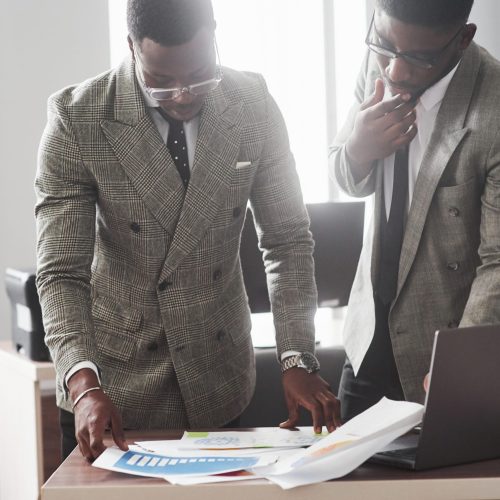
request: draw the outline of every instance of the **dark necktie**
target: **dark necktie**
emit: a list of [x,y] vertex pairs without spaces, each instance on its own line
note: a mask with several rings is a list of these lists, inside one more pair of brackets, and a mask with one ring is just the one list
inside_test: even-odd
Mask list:
[[402,150],[398,150],[395,155],[394,170],[394,179],[391,206],[388,220],[386,217],[384,208],[382,211],[381,223],[380,272],[378,279],[377,294],[383,303],[389,305],[396,296],[400,256],[403,238],[404,234],[408,192],[408,146]]
[[167,141],[167,147],[186,189],[190,178],[190,173],[186,140],[182,121],[174,119],[167,115],[161,107],[156,108],[161,115],[169,124],[169,129]]

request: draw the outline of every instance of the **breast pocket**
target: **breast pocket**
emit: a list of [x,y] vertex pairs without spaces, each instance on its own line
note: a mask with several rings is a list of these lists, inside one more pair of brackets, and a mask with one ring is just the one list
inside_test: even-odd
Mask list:
[[138,340],[137,335],[142,323],[142,312],[126,304],[119,303],[108,297],[104,296],[98,296],[93,302],[92,312],[94,323],[95,336],[98,347],[98,354],[100,358],[105,359],[119,360],[124,362],[128,361],[134,357],[137,347]]
[[434,227],[432,234],[439,235],[435,243],[445,249],[449,258],[455,261],[473,261],[479,244],[479,237],[481,217],[481,188],[476,178],[471,178],[465,182],[457,185],[442,187],[436,189],[431,210],[428,217],[429,225]]

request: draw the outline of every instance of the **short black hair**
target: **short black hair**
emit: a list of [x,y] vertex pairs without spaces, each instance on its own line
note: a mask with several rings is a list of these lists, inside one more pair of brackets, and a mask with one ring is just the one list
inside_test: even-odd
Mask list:
[[460,23],[466,23],[472,8],[474,0],[376,0],[376,6],[382,10],[388,15],[408,24],[414,24],[422,26],[431,27],[449,26]]
[[173,46],[189,42],[203,26],[214,30],[215,24],[211,0],[128,0],[127,9],[127,23],[130,36],[134,42],[141,43],[144,38],[148,38],[163,46]]

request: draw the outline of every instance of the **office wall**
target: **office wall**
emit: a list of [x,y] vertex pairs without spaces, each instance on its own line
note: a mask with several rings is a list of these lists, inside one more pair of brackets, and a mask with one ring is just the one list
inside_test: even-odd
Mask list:
[[476,0],[471,13],[470,20],[478,25],[478,30],[475,38],[476,42],[483,46],[493,55],[500,60],[500,44],[499,27],[498,23],[500,19],[500,2],[497,0]]
[[79,81],[106,70],[109,66],[109,44],[108,9],[106,0],[0,0],[0,26],[2,53],[0,81],[0,211],[2,220],[0,242],[0,340],[10,337],[10,308],[5,291],[4,276],[6,267],[32,267],[35,263],[35,228],[33,210],[35,199],[33,188],[38,143],[46,121],[46,102],[49,95],[60,88]]

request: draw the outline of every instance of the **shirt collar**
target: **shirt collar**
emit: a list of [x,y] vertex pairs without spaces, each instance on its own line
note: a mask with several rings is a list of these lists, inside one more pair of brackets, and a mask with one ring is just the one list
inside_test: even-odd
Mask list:
[[424,110],[429,111],[437,105],[442,101],[445,95],[449,85],[457,69],[460,62],[442,78],[437,82],[429,88],[420,96],[419,100]]

